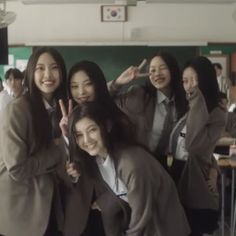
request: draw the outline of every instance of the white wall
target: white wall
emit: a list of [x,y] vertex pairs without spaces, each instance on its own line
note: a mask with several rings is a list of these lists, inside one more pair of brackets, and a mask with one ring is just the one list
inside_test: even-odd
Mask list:
[[25,5],[18,1],[11,1],[7,3],[7,10],[16,12],[17,16],[16,21],[9,26],[9,45],[36,45],[40,44],[75,45],[80,45],[86,43],[97,43],[99,42],[111,44],[117,42],[127,44],[137,43],[142,44],[157,42],[171,45],[174,41],[178,44],[200,44],[197,42],[236,42],[236,20],[234,21],[232,15],[236,8],[236,4],[152,4],[147,4],[143,2],[139,2],[137,6],[128,7],[128,21],[111,23],[101,22],[100,9],[100,4],[76,4],[34,5]]

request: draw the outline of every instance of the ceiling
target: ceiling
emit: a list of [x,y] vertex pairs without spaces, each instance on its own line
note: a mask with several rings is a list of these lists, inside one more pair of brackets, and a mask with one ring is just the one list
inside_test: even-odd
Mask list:
[[[131,5],[135,5],[138,3],[136,2],[156,3],[171,3],[176,4],[181,3],[208,4],[225,4],[236,3],[236,0],[5,0],[8,1],[19,1],[25,4],[53,4],[68,3],[72,3],[95,4],[120,4]],[[0,0],[0,3],[4,1],[2,0]]]

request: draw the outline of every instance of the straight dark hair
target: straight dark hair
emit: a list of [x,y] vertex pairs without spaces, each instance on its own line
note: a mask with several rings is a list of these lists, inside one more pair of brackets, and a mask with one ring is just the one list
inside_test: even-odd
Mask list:
[[[180,119],[186,112],[188,107],[187,104],[188,104],[185,96],[185,92],[183,88],[182,81],[181,72],[178,64],[176,59],[170,54],[169,53],[160,51],[150,59],[150,61],[155,57],[160,57],[166,64],[170,72],[171,81],[170,82],[170,86],[172,91],[172,95],[174,96],[175,105],[177,114],[177,119]],[[147,91],[151,98],[152,97],[156,97],[157,91],[157,89],[151,84],[150,79],[147,79],[145,87]]]
[[196,73],[198,77],[198,85],[205,99],[206,104],[208,109],[208,112],[211,112],[218,104],[220,100],[219,93],[219,89],[217,81],[216,72],[213,65],[209,59],[203,56],[198,56],[191,59],[185,64],[184,69],[188,68],[189,67],[193,69]]
[[29,59],[25,73],[25,81],[27,88],[28,86],[28,91],[27,96],[29,100],[33,119],[33,124],[36,140],[36,149],[39,149],[43,147],[47,147],[50,143],[52,139],[52,126],[46,108],[45,108],[41,92],[38,88],[35,83],[35,77],[34,75],[37,63],[39,58],[42,54],[47,53],[51,55],[59,68],[60,78],[60,84],[54,93],[54,98],[56,101],[56,111],[58,119],[59,120],[61,116],[60,107],[59,109],[58,100],[63,99],[65,103],[66,95],[66,69],[63,58],[57,50],[51,47],[40,47],[35,49]]

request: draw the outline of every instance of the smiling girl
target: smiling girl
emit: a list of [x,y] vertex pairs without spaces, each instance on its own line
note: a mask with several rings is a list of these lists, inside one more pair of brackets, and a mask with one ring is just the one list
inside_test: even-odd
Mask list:
[[131,141],[124,135],[121,140],[122,134],[125,128],[121,129],[116,127],[116,123],[111,115],[103,108],[97,106],[96,103],[86,103],[75,108],[70,117],[69,122],[70,152],[74,159],[80,161],[81,175],[77,185],[77,201],[73,201],[73,217],[66,218],[73,223],[67,222],[68,226],[65,232],[65,236],[80,235],[85,227],[90,209],[90,202],[94,196],[90,186],[83,189],[83,183],[89,179],[92,180],[95,186],[95,197],[93,207],[98,209],[101,213],[106,236],[140,235],[145,236],[171,236],[176,235],[187,236],[189,232],[189,228],[183,210],[179,201],[176,189],[174,183],[166,172],[161,166],[151,155],[139,146],[131,145]]
[[28,89],[28,93],[12,101],[3,113],[1,118],[0,159],[0,190],[2,193],[0,200],[0,233],[4,235],[45,236],[55,236],[60,235],[57,228],[53,197],[55,194],[54,172],[64,157],[64,151],[60,144],[59,138],[61,134],[58,125],[60,117],[60,110],[57,104],[57,99],[65,99],[65,85],[66,72],[64,62],[61,56],[54,48],[43,47],[35,50],[29,60],[26,71],[26,81]]
[[131,85],[127,91],[119,93],[120,88],[124,85],[139,78],[139,70],[140,68],[132,66],[125,71],[116,79],[108,83],[110,92],[114,97],[117,104],[128,117],[135,126],[137,139],[140,144],[147,148],[164,167],[167,168],[167,160],[166,156],[168,147],[169,135],[171,130],[176,122],[186,111],[187,105],[183,89],[180,82],[181,78],[179,67],[175,58],[171,55],[165,52],[161,52],[152,58],[149,65],[149,77],[146,81],[146,85]]

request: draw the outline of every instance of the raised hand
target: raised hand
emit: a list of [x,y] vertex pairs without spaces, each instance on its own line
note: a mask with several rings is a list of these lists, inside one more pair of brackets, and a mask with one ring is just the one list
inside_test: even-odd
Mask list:
[[148,76],[150,74],[148,73],[140,73],[141,69],[144,67],[148,60],[144,59],[139,66],[131,66],[122,73],[115,81],[116,85],[124,85],[130,82],[135,79]]
[[59,121],[59,125],[61,129],[63,135],[67,137],[68,137],[68,117],[72,111],[72,101],[73,100],[69,99],[68,108],[68,112],[66,109],[64,103],[62,99],[59,100],[59,105],[62,113],[62,117],[60,123]]

